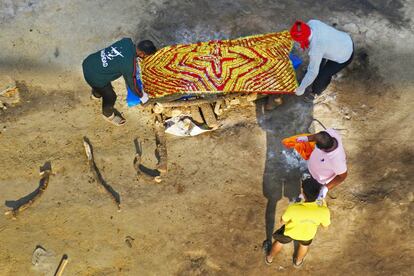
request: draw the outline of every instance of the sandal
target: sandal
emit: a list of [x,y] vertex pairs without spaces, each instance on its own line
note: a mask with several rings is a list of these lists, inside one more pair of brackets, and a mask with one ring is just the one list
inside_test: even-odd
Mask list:
[[304,97],[304,101],[307,103],[313,103],[313,102],[318,96],[318,95],[311,93],[310,93]]
[[272,259],[270,262],[268,258],[269,256],[270,255],[265,255],[265,256],[264,260],[266,265],[271,265],[273,262],[273,256]]
[[125,124],[126,122],[125,118],[118,112],[117,111],[113,111],[115,112],[110,116],[108,117],[104,115],[103,116],[105,120],[117,126],[121,126]]
[[293,264],[294,268],[298,268],[302,267],[303,264],[305,260],[305,256],[299,264],[297,263],[297,259],[295,258],[293,258]]
[[96,92],[94,91],[96,90],[92,89],[91,92],[90,98],[93,100],[98,100],[102,98],[103,97]]

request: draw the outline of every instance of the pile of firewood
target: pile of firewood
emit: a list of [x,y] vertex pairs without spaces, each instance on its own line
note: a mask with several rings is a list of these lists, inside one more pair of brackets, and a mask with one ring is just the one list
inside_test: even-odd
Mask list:
[[212,128],[216,128],[220,125],[218,121],[221,115],[227,110],[231,108],[253,105],[253,102],[259,98],[266,96],[253,93],[247,94],[234,93],[232,94],[221,95],[208,98],[200,97],[168,102],[163,102],[162,99],[156,102],[152,105],[152,109],[155,114],[161,114],[163,118],[169,118],[179,116],[183,114],[191,115],[193,121],[199,124],[205,124]]

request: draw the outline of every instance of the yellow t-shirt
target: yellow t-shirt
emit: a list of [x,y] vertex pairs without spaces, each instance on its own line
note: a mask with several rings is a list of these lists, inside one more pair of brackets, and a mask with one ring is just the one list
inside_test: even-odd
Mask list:
[[284,235],[288,236],[295,240],[307,241],[313,239],[316,233],[318,226],[321,225],[327,227],[330,223],[330,214],[329,209],[325,206],[320,206],[315,202],[300,202],[292,204],[288,207],[282,217],[282,219],[285,223],[285,228]]

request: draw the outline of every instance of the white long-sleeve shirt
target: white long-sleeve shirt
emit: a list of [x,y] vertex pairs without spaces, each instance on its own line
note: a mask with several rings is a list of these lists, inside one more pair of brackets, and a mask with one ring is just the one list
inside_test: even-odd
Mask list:
[[334,61],[338,63],[344,63],[351,57],[353,50],[353,43],[351,37],[346,33],[338,30],[318,20],[311,20],[307,23],[311,29],[311,35],[309,49],[309,62],[308,69],[300,85],[295,92],[298,94],[302,94],[309,85],[311,85],[318,75],[320,64],[323,58]]

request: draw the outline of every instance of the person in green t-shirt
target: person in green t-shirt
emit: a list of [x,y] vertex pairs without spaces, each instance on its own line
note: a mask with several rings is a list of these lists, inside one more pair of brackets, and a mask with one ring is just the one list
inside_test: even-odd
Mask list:
[[141,41],[135,46],[131,38],[124,38],[109,46],[88,56],[83,62],[82,66],[85,80],[92,88],[92,98],[98,99],[102,97],[102,112],[105,119],[110,122],[116,125],[122,125],[126,122],[121,113],[117,111],[114,107],[116,100],[116,94],[113,89],[111,82],[123,76],[129,89],[133,91],[140,99],[144,103],[148,100],[148,96],[145,92],[141,90],[137,84],[136,74],[137,70],[137,58],[142,58],[155,53],[157,49],[150,40],[145,40]]
[[326,227],[330,225],[330,214],[329,210],[325,204],[319,204],[316,202],[322,185],[314,179],[310,177],[302,181],[302,194],[305,200],[289,205],[281,219],[282,227],[273,234],[275,241],[269,254],[265,256],[265,263],[269,265],[272,263],[273,259],[281,250],[284,244],[291,242],[292,240],[297,241],[299,245],[296,256],[293,259],[293,265],[298,268],[302,265],[310,244],[316,233],[319,225]]

